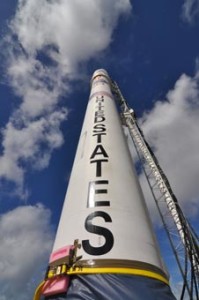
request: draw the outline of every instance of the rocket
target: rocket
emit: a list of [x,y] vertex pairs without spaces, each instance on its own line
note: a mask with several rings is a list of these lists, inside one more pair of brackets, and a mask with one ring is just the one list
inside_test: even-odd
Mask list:
[[91,90],[88,104],[68,187],[56,236],[45,279],[36,293],[43,295],[47,299],[100,299],[105,300],[160,299],[165,300],[175,299],[170,289],[168,274],[161,256],[151,223],[146,205],[127,144],[111,87],[111,80],[106,70],[100,69],[94,72],[91,81]]

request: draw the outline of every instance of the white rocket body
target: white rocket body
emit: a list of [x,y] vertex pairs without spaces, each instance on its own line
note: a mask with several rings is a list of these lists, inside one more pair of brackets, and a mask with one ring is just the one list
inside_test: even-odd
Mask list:
[[161,272],[165,274],[165,268],[161,258],[153,231],[144,199],[133,165],[124,135],[121,123],[112,94],[110,84],[110,79],[105,70],[97,70],[93,76],[91,84],[91,93],[77,150],[59,225],[53,249],[53,252],[67,245],[73,244],[74,240],[78,238],[82,245],[78,251],[78,255],[82,255],[82,260],[87,267],[93,268],[97,266],[111,267],[112,266],[134,268],[134,264],[138,268],[145,269],[145,265],[153,267]]

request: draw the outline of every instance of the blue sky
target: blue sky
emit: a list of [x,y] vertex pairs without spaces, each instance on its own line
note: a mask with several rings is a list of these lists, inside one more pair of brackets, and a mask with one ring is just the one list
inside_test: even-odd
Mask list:
[[[147,139],[154,150],[187,216],[196,227],[199,213],[198,196],[199,192],[198,179],[199,173],[198,169],[199,157],[198,153],[199,141],[198,135],[199,119],[199,4],[198,0],[127,1],[129,0],[86,1],[74,0],[68,1],[8,0],[0,3],[0,32],[1,36],[0,49],[1,56],[0,65],[1,74],[0,87],[0,205],[0,270],[2,275],[0,281],[1,291],[0,300],[16,299],[15,294],[17,290],[21,300],[30,300],[34,287],[42,277],[51,249],[67,186],[89,94],[89,79],[96,68],[105,68],[113,79],[117,81],[123,94],[135,111]],[[143,177],[141,173],[140,178],[154,223],[158,227],[157,231],[164,257],[173,273],[167,247],[162,238],[162,232],[158,225],[158,219]]]

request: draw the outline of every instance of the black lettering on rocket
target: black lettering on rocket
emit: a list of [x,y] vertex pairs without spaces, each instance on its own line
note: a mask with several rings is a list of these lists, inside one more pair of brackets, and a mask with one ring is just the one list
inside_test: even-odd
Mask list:
[[97,180],[89,183],[88,190],[87,207],[87,208],[105,206],[110,206],[110,201],[104,200],[98,200],[100,199],[99,197],[101,194],[104,198],[104,195],[108,194],[107,186],[109,182],[107,181],[109,180]]
[[97,143],[101,143],[102,141],[102,136],[107,134],[105,133],[95,133],[97,134],[93,134],[93,136],[97,136]]
[[96,217],[100,217],[104,219],[106,223],[107,222],[112,222],[112,220],[110,216],[106,212],[100,211],[99,211],[89,214],[85,221],[85,227],[88,232],[102,236],[105,238],[105,242],[103,246],[97,247],[95,247],[91,245],[89,240],[83,240],[82,242],[82,246],[85,252],[89,253],[88,254],[97,256],[105,254],[111,250],[113,246],[114,242],[114,238],[112,233],[111,232],[111,231],[106,228],[92,224],[92,222]]
[[96,124],[93,128],[94,130],[93,131],[94,133],[105,132],[106,131],[105,124]]
[[90,159],[94,159],[96,157],[94,156],[101,155],[105,158],[108,158],[108,155],[105,150],[103,146],[101,145],[96,145],[96,146],[90,158]]
[[[107,134],[106,125],[104,122],[106,119],[104,111],[104,102],[104,97],[103,95],[100,97],[96,96],[96,109],[94,116],[93,137],[97,137],[95,147],[90,156],[90,162],[95,168],[95,176],[98,178],[103,178],[103,164],[109,162],[109,156],[107,152],[103,143],[104,139]],[[97,211],[90,213],[86,219],[84,224],[86,231],[104,237],[105,241],[104,245],[96,247],[91,244],[89,239],[82,241],[82,246],[85,252],[89,254],[94,256],[103,255],[109,252],[112,248],[114,244],[114,238],[112,233],[109,229],[93,224],[92,222],[95,218],[99,217],[103,218],[105,222],[112,223],[112,219],[110,215],[106,212],[102,211]],[[110,207],[110,201],[103,198],[108,195],[109,180],[100,179],[89,182],[88,191],[87,204],[87,208],[104,207]]]
[[89,163],[96,163],[96,177],[101,177],[102,175],[102,163],[104,162],[108,162],[108,159],[100,159],[96,160],[89,161],[91,162]]

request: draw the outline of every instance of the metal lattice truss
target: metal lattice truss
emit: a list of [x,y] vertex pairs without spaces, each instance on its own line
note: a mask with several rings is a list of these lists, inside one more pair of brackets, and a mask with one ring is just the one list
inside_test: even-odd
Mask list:
[[122,112],[122,119],[124,123],[128,128],[139,157],[141,161],[143,170],[150,188],[163,224],[180,271],[184,283],[182,291],[181,299],[184,299],[185,292],[189,295],[190,299],[199,299],[198,291],[199,281],[199,257],[198,238],[187,221],[171,188],[170,184],[159,164],[158,161],[150,147],[146,141],[142,132],[138,125],[133,109],[130,108],[120,92],[119,88],[115,82],[113,82],[113,91],[116,95],[121,106]]

